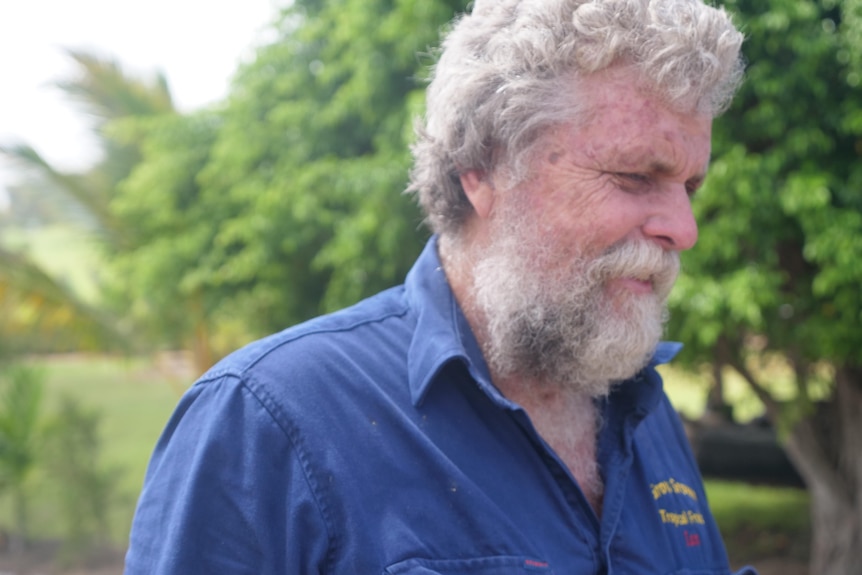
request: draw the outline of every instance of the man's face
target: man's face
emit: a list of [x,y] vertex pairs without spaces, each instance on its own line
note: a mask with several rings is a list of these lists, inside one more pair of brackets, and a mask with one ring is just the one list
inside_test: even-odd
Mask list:
[[620,68],[589,77],[579,85],[578,97],[586,113],[584,122],[559,126],[544,135],[527,180],[506,190],[497,182],[493,206],[487,223],[490,241],[475,269],[473,295],[488,324],[486,351],[493,370],[504,375],[516,374],[582,388],[592,394],[607,393],[611,382],[632,376],[647,361],[661,335],[667,297],[678,270],[678,253],[695,245],[698,231],[690,209],[690,196],[703,181],[710,152],[711,117],[678,114],[645,93]]

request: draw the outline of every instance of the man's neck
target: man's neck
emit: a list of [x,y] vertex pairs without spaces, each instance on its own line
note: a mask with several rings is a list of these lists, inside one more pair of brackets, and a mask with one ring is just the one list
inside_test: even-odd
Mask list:
[[507,398],[521,406],[527,413],[538,433],[566,465],[594,510],[600,516],[603,491],[603,483],[597,458],[596,447],[600,418],[593,398],[585,393],[557,386],[509,378],[495,381],[496,385]]

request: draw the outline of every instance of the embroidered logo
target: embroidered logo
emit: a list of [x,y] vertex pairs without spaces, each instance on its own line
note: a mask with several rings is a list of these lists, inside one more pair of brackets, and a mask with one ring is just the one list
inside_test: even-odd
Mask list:
[[[676,528],[687,527],[682,533],[685,543],[687,547],[696,547],[701,545],[701,539],[699,534],[692,531],[690,528],[706,524],[704,517],[698,508],[677,510],[668,510],[662,506],[657,510],[662,523],[672,525]],[[682,495],[683,500],[691,500],[697,507],[698,499],[697,493],[689,486],[672,478],[650,485],[653,498],[656,502],[670,495]]]
[[663,496],[673,493],[682,494],[696,501],[698,500],[696,492],[691,487],[672,478],[655,484],[650,485],[654,499],[657,500]]

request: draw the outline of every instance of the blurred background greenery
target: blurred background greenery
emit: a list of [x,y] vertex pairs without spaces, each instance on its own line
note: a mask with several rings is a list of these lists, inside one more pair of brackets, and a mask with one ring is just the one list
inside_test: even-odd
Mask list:
[[[89,117],[103,153],[87,170],[71,172],[55,167],[24,141],[0,149],[19,168],[9,207],[0,217],[0,520],[4,546],[23,547],[37,539],[58,539],[69,562],[101,546],[122,547],[149,453],[173,406],[191,380],[227,352],[257,337],[355,301],[401,281],[427,236],[414,203],[405,195],[413,117],[421,113],[424,80],[442,29],[468,2],[449,0],[296,0],[272,21],[272,38],[238,69],[226,99],[197,112],[179,113],[164,77],[142,78],[97,53],[68,51],[76,72],[57,84]],[[716,122],[711,175],[693,203],[702,228],[698,247],[684,256],[684,273],[672,298],[671,337],[687,344],[677,367],[668,373],[668,390],[687,419],[707,415],[729,426],[761,416],[772,425],[807,490],[708,481],[710,498],[736,563],[781,554],[811,563],[811,573],[857,573],[862,556],[862,160],[862,0],[728,0],[725,4],[746,33],[747,80],[731,109]]]

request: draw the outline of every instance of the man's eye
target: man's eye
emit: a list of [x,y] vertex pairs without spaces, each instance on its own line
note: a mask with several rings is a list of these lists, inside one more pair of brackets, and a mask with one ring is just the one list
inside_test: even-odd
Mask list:
[[649,183],[649,176],[644,174],[632,173],[625,173],[621,174],[624,178],[634,182],[641,183]]
[[689,197],[690,198],[694,196],[702,186],[704,182],[704,178],[699,177],[693,179],[686,182],[686,191]]
[[617,182],[617,185],[626,192],[640,192],[645,191],[651,185],[652,181],[649,175],[637,173],[615,173],[614,176]]

